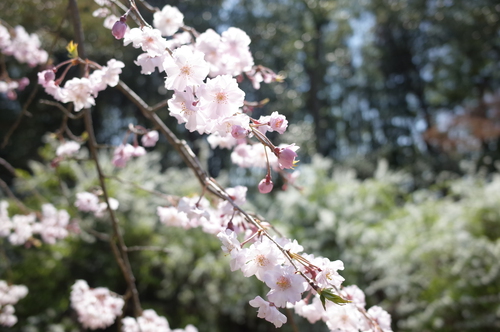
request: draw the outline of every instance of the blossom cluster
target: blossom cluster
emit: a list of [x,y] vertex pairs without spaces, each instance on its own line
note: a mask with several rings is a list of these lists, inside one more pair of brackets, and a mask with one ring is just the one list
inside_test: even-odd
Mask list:
[[[93,193],[87,192],[81,192],[76,194],[76,200],[74,204],[78,209],[80,211],[85,212],[89,212],[93,213],[95,217],[102,218],[104,214],[108,207],[108,203],[100,201],[98,196]],[[119,202],[115,199],[111,197],[108,198],[111,210],[117,210],[119,206]]]
[[17,317],[14,315],[15,311],[14,306],[19,300],[25,297],[28,293],[28,288],[23,285],[8,285],[6,281],[0,279],[0,325],[6,326],[10,327],[17,323]]
[[5,201],[0,201],[0,237],[7,237],[10,243],[14,245],[23,245],[31,239],[34,234],[39,234],[44,242],[50,244],[55,244],[56,241],[67,237],[69,233],[68,230],[69,226],[70,216],[66,210],[58,210],[51,204],[43,204],[39,222],[37,219],[37,215],[33,213],[26,215],[14,215],[11,219],[7,211],[9,204]]
[[125,167],[127,162],[134,157],[139,157],[145,155],[147,152],[144,147],[154,147],[159,139],[159,133],[155,130],[151,130],[144,133],[145,129],[141,127],[139,133],[143,134],[141,140],[142,146],[138,145],[137,138],[137,133],[134,137],[134,144],[129,144],[124,142],[115,148],[112,160],[113,165],[117,167]]
[[92,330],[105,328],[113,324],[117,316],[121,315],[124,304],[124,300],[116,295],[111,293],[107,288],[100,287],[91,289],[85,280],[77,280],[72,287],[70,298],[72,308],[77,312],[78,320],[84,328],[92,329]]
[[158,315],[153,309],[144,310],[141,316],[136,318],[130,317],[125,317],[122,321],[122,332],[198,332],[197,328],[192,325],[188,325],[183,329],[177,329],[171,330],[168,322],[166,318]]
[[[168,103],[170,115],[174,117],[190,131],[202,134],[210,134],[209,140],[212,146],[239,147],[240,158],[235,154],[236,162],[247,167],[258,162],[263,167],[270,165],[269,155],[277,156],[279,169],[291,168],[295,165],[298,147],[293,145],[277,148],[265,137],[266,132],[276,132],[283,134],[289,124],[284,116],[276,112],[269,116],[262,116],[258,119],[253,119],[246,112],[251,109],[245,106],[245,94],[238,84],[244,75],[250,79],[256,89],[262,81],[269,83],[280,78],[269,69],[261,66],[255,66],[249,47],[251,41],[248,35],[240,29],[231,27],[220,34],[211,29],[199,34],[184,25],[182,13],[175,7],[167,5],[154,14],[153,28],[147,25],[126,30],[127,11],[115,24],[112,29],[113,35],[119,39],[123,38],[124,45],[132,44],[134,48],[140,48],[144,53],[140,54],[135,63],[142,68],[141,73],[148,75],[157,69],[166,74],[165,88],[174,92]],[[255,136],[264,145],[271,149],[268,154],[254,154],[253,150],[266,152],[249,144],[247,139]],[[266,188],[260,191],[267,194],[272,188],[271,174],[269,170],[266,179]],[[115,153],[115,159],[121,160],[120,155],[125,154],[125,146],[120,146]],[[102,7],[99,12],[110,13],[107,2],[97,1]],[[125,163],[117,162],[120,167]],[[129,147],[129,156],[133,152]],[[187,31],[177,32],[181,29]]]
[[[47,52],[41,49],[41,43],[37,34],[28,34],[22,26],[17,26],[11,31],[6,27],[0,23],[0,53],[10,56],[12,56],[20,63],[26,63],[32,67],[46,62],[48,58]],[[25,87],[29,85],[29,79],[25,77],[18,79],[11,79],[6,71],[0,77],[0,93],[6,94],[8,98],[13,100],[17,98],[15,90],[22,91]]]
[[[157,207],[157,214],[161,222],[167,226],[180,227],[187,229],[199,227],[206,233],[215,235],[229,227],[235,228],[244,231],[246,227],[243,219],[239,214],[235,214],[233,207],[228,201],[220,201],[215,208],[212,206],[207,198],[194,196],[192,197],[182,197],[176,206],[164,207]],[[226,192],[232,197],[235,204],[241,205],[246,202],[246,196],[247,188],[243,186],[237,186],[233,188],[227,188]]]
[[104,90],[109,86],[113,87],[117,85],[119,80],[119,76],[125,63],[112,59],[107,62],[107,65],[95,70],[86,77],[76,77],[66,81],[63,88],[59,85],[64,78],[64,74],[58,79],[56,79],[56,73],[58,68],[44,70],[38,73],[38,83],[44,87],[46,93],[50,95],[55,99],[63,103],[73,102],[74,106],[74,110],[79,111],[84,108],[88,108],[95,105],[95,99],[100,91]]
[[[323,320],[331,331],[355,332],[360,331],[391,331],[389,314],[379,307],[375,306],[366,311],[365,307],[364,294],[356,285],[341,288],[344,278],[337,272],[344,269],[343,261],[332,261],[323,257],[316,257],[310,254],[302,253],[303,249],[297,242],[284,238],[275,238],[261,237],[254,241],[248,248],[244,248],[237,238],[236,233],[229,229],[217,235],[222,243],[222,250],[230,256],[231,271],[240,270],[246,278],[254,275],[271,289],[266,294],[268,301],[259,296],[250,301],[251,306],[258,308],[258,317],[263,318],[279,327],[287,321],[286,316],[280,312],[277,308],[295,308],[296,313],[314,323],[319,320]],[[338,297],[343,305],[331,302],[321,303],[320,293],[325,291]],[[277,243],[287,253],[288,257],[278,248]],[[296,265],[292,264],[291,260],[297,261]],[[312,297],[312,304],[308,303]]]

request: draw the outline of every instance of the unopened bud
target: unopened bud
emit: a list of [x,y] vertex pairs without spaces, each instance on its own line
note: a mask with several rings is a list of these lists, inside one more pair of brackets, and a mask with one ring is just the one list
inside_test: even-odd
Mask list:
[[259,184],[258,187],[260,193],[265,194],[266,194],[272,191],[273,187],[273,183],[271,179],[269,179],[271,178],[266,176],[266,178],[262,179]]
[[112,28],[112,32],[113,36],[117,39],[122,39],[127,31],[126,17],[125,15],[119,18],[121,19],[115,23]]

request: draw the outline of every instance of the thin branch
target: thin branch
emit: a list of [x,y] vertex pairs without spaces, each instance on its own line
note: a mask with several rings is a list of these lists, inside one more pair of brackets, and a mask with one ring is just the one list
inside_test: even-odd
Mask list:
[[28,108],[34,99],[35,96],[38,91],[39,85],[38,87],[38,83],[31,92],[26,102],[23,106],[21,113],[18,117],[5,136],[1,147],[2,149],[6,147],[9,141],[11,136],[18,127],[20,124],[22,120],[25,115],[31,117],[31,113],[27,111]]
[[[111,220],[113,234],[109,242],[116,260],[123,274],[128,287],[132,295],[132,303],[135,317],[142,316],[142,310],[139,298],[139,294],[135,284],[135,278],[128,257],[124,240],[120,232],[118,222],[110,203],[106,185],[105,178],[98,159],[97,148],[97,144],[93,128],[92,117],[90,108],[83,111],[84,117],[85,128],[88,134],[88,146],[91,153],[91,158],[94,162],[97,171],[100,184],[107,207],[108,212]],[[72,14],[74,31],[75,37],[78,44],[78,52],[81,57],[85,58],[84,38],[83,31],[81,24],[79,12],[76,0],[69,0],[70,9]],[[81,67],[82,74],[86,69]]]
[[0,158],[0,164],[6,168],[13,176],[17,176],[15,168],[8,162],[4,159],[2,158]]
[[9,197],[16,202],[16,203],[23,212],[27,214],[31,212],[31,210],[22,203],[13,193],[10,189],[8,185],[1,179],[0,180],[0,186],[7,195]]
[[284,255],[297,272],[304,278],[313,289],[318,290],[319,288],[312,279],[307,276],[300,270],[287,250],[273,239],[273,238],[257,220],[236,204],[232,198],[227,193],[213,178],[209,177],[194,153],[185,141],[179,140],[175,134],[169,129],[156,113],[152,112],[152,108],[145,102],[132,90],[124,83],[121,80],[117,86],[140,110],[145,117],[151,120],[154,124],[179,154],[188,167],[192,170],[200,183],[200,185],[216,196],[228,202],[233,206],[234,210],[239,212],[247,222],[253,225],[272,242]]
[[132,247],[128,247],[127,250],[128,252],[137,251],[157,251],[167,253],[171,253],[171,251],[169,249],[160,247],[152,246],[130,246]]
[[42,104],[44,104],[57,107],[60,110],[67,116],[71,119],[79,119],[83,117],[83,112],[78,114],[78,115],[73,114],[66,108],[61,104],[57,102],[50,101],[48,100],[43,99],[39,101]]
[[161,10],[157,7],[154,7],[144,0],[138,0],[139,3],[143,6],[149,11],[152,13],[154,13]]
[[127,184],[144,191],[161,197],[171,202],[174,201],[171,195],[168,195],[156,190],[153,190],[145,188],[133,182],[125,180],[117,176],[113,176],[107,175],[106,178],[115,180],[123,184]]

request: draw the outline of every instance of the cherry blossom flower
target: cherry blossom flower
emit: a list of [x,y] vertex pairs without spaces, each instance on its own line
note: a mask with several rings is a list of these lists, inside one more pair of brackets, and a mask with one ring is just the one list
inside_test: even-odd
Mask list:
[[212,29],[208,29],[208,30],[198,36],[196,40],[195,48],[200,51],[204,54],[204,59],[209,63],[210,67],[210,76],[214,77],[220,74],[224,74],[220,70],[221,65],[220,61],[221,59],[220,55],[218,51],[221,43],[221,36]]
[[191,88],[187,87],[185,92],[181,91],[176,91],[171,99],[168,100],[169,110],[170,115],[176,118],[179,124],[186,123],[186,127],[190,132],[197,131],[201,134],[205,132],[207,121],[205,116],[199,107]]
[[230,116],[237,112],[239,108],[243,106],[245,94],[239,87],[235,79],[228,75],[222,75],[212,79],[207,79],[207,83],[201,86],[198,93],[202,109],[207,113],[207,117],[216,119]]
[[33,231],[40,234],[44,242],[51,244],[55,244],[56,240],[66,238],[68,235],[67,227],[69,223],[70,216],[66,210],[58,210],[51,204],[42,204],[42,217],[41,222],[34,225],[33,227]]
[[125,46],[132,43],[134,48],[140,48],[152,56],[159,56],[163,55],[167,47],[167,43],[165,39],[161,36],[161,31],[147,27],[142,28],[132,28],[129,32],[125,34],[124,41]]
[[342,261],[338,260],[332,262],[327,258],[318,258],[313,261],[313,264],[319,267],[321,271],[319,271],[317,275],[316,280],[318,284],[321,288],[330,288],[332,287],[339,288],[342,283],[345,279],[336,272],[344,269],[344,265]]
[[81,192],[76,194],[76,200],[74,204],[78,209],[79,210],[83,212],[94,212],[98,210],[99,208],[99,199],[95,194],[88,192]]
[[122,322],[123,324],[122,328],[122,332],[171,332],[168,321],[165,317],[159,316],[157,314],[153,309],[147,309],[143,311],[141,316],[136,319],[131,317],[125,317]]
[[154,130],[147,132],[146,134],[142,136],[141,141],[144,147],[154,147],[158,141],[159,139],[159,135],[158,131]]
[[[383,332],[392,332],[391,325],[391,317],[385,310],[378,306],[373,306],[367,311],[367,315],[381,328]],[[377,328],[373,327],[368,331],[379,331]]]
[[[260,281],[264,280],[265,274],[271,271],[277,267],[280,253],[271,241],[264,237],[262,240],[251,245],[248,252],[246,259],[246,263],[244,267],[242,267],[242,271],[245,277],[249,277],[255,275]],[[271,280],[272,278],[275,276],[271,276]]]
[[181,28],[184,24],[183,20],[185,16],[179,11],[177,7],[166,5],[161,10],[154,13],[153,18],[153,26],[161,31],[163,36],[171,36]]
[[288,125],[288,121],[287,121],[285,116],[281,115],[277,112],[273,112],[270,117],[269,123],[270,131],[276,131],[282,134],[284,133]]
[[15,315],[15,310],[13,305],[17,303],[21,299],[25,297],[28,293],[27,287],[23,285],[13,285],[9,286],[6,281],[0,279],[0,325],[10,327],[16,324],[18,319]]
[[295,151],[300,148],[294,144],[292,144],[282,148],[276,148],[275,150],[275,154],[278,158],[278,163],[280,168],[282,169],[289,168],[293,168],[298,161],[294,160],[297,156],[296,152]]
[[123,299],[114,295],[106,288],[101,287],[93,289],[89,288],[87,282],[83,280],[78,280],[72,287],[70,298],[72,308],[77,312],[78,320],[84,328],[92,329],[92,330],[105,328],[113,324],[117,316],[121,315],[124,303]]
[[231,135],[222,136],[218,133],[217,132],[212,134],[207,137],[207,140],[210,145],[211,149],[215,149],[216,147],[230,149],[236,145],[238,144],[238,140],[236,139]]
[[259,308],[257,317],[263,318],[270,322],[274,324],[277,329],[287,322],[287,317],[278,310],[273,304],[266,301],[259,296],[257,296],[252,300],[248,302],[252,307]]
[[74,141],[68,141],[60,145],[56,150],[56,155],[59,156],[64,156],[69,157],[75,154],[79,151],[80,147],[80,144]]
[[33,225],[36,220],[36,215],[34,213],[27,215],[14,215],[12,218],[12,232],[9,236],[9,240],[11,244],[16,245],[21,245],[25,243],[28,239],[32,237],[33,233]]
[[186,213],[178,210],[176,207],[157,207],[157,214],[161,222],[167,226],[181,227],[185,228],[189,228],[189,220]]
[[65,100],[60,101],[67,102],[74,102],[74,111],[80,111],[81,109],[88,108],[95,105],[95,101],[92,95],[94,91],[94,87],[91,82],[88,78],[82,77],[84,78],[74,78],[70,80],[65,83],[64,88],[66,92],[65,96]]
[[337,331],[338,330],[348,332],[358,332],[359,330],[361,319],[362,318],[360,313],[354,305],[350,304],[346,304],[341,306],[327,301],[327,307],[326,311],[323,316],[328,328],[333,331]]
[[9,217],[7,209],[8,209],[9,203],[6,201],[0,201],[0,237],[5,237],[9,235],[11,230],[13,226],[12,222]]
[[360,308],[364,308],[366,304],[364,292],[357,286],[355,285],[351,285],[343,288],[342,291],[343,297],[347,300],[351,301],[353,304]]
[[130,144],[121,144],[115,149],[112,161],[113,165],[117,167],[125,167],[127,162],[133,157],[135,152],[135,148]]
[[295,269],[291,266],[277,266],[277,267],[266,272],[263,279],[267,286],[272,289],[266,294],[269,300],[279,307],[285,307],[287,302],[289,302],[293,304],[301,300],[301,294],[307,289],[307,285],[304,279],[299,275],[295,274]]
[[134,63],[139,66],[141,66],[141,74],[149,75],[153,72],[158,68],[159,72],[164,71],[163,64],[164,61],[167,56],[171,56],[166,52],[164,54],[157,56],[153,56],[147,53],[140,54],[137,59]]
[[184,91],[187,86],[193,87],[201,85],[208,74],[209,70],[209,66],[204,59],[204,54],[187,46],[182,46],[173,51],[172,57],[166,56],[163,65],[163,67],[167,75],[165,86],[167,89],[179,91]]
[[305,318],[312,324],[322,319],[324,313],[324,309],[322,306],[319,296],[314,296],[312,304],[308,304],[303,300],[299,301],[294,305],[295,313]]

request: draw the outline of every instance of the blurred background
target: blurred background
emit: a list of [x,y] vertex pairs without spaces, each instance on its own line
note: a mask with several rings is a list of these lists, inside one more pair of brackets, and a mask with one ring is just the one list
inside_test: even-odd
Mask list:
[[[266,85],[256,92],[247,81],[241,84],[251,102],[269,98],[270,103],[254,112],[255,117],[276,111],[287,116],[290,126],[284,135],[272,137],[272,141],[299,145],[299,189],[275,190],[268,197],[256,194],[256,184],[265,174],[260,170],[242,170],[231,166],[229,150],[210,150],[204,137],[183,130],[165,108],[157,111],[161,118],[198,153],[212,176],[228,186],[249,185],[251,207],[305,246],[305,251],[344,261],[346,284],[356,284],[366,291],[368,305],[380,304],[393,315],[393,331],[500,331],[500,180],[498,173],[500,126],[500,6],[495,0],[219,0],[168,1],[183,11],[185,24],[201,32],[211,27],[220,33],[235,25],[249,34],[255,62],[286,76],[285,82]],[[92,165],[69,160],[56,169],[49,167],[57,142],[45,134],[58,130],[63,115],[52,107],[33,102],[20,125],[0,152],[0,156],[22,171],[16,179],[0,167],[0,177],[33,208],[48,200],[81,220],[82,234],[63,244],[30,249],[13,247],[1,238],[0,278],[27,285],[31,293],[16,306],[20,323],[8,331],[78,331],[74,315],[68,307],[69,289],[76,279],[86,279],[91,287],[105,286],[119,293],[126,288],[107,246],[85,231],[86,227],[106,231],[108,226],[78,213],[72,205],[75,193],[97,185]],[[175,329],[191,322],[202,331],[272,331],[273,326],[256,318],[247,301],[265,292],[264,287],[230,271],[216,240],[198,230],[165,229],[157,224],[155,209],[163,201],[133,187],[111,182],[112,194],[122,203],[120,212],[128,243],[135,245],[153,244],[167,247],[171,253],[139,252],[131,255],[144,305],[167,317]],[[91,13],[99,7],[91,1],[79,1],[88,58],[103,64],[113,56],[127,64],[121,78],[151,106],[169,97],[160,74],[144,76],[133,62],[140,52],[117,41]],[[66,0],[7,0],[0,3],[0,17],[12,26],[19,25],[39,34],[55,65],[67,59],[66,44],[74,38]],[[200,191],[179,158],[165,140],[153,152],[122,169],[109,172],[170,194],[185,195]],[[150,127],[139,111],[116,90],[108,89],[99,94],[93,112],[98,143],[116,145],[122,141],[129,122]],[[36,84],[36,71],[5,58],[11,78],[27,75],[32,83],[14,102],[0,94],[0,141],[3,141]],[[326,331],[321,322],[310,327],[295,315],[294,320],[300,330]],[[83,122],[69,120],[73,133],[82,134]],[[34,99],[51,99],[40,89]],[[153,6],[164,7],[165,1],[149,1]],[[152,22],[152,15],[143,9],[145,18]],[[290,324],[282,330],[293,331]]]

